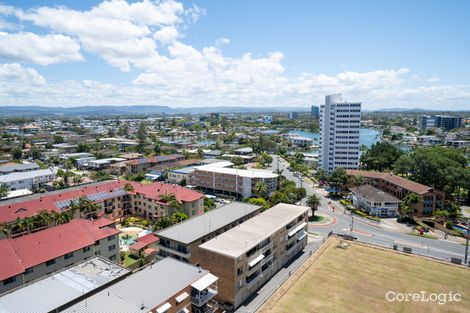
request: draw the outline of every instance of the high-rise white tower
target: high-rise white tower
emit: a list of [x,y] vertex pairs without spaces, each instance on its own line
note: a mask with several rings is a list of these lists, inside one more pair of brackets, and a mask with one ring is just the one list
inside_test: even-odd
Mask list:
[[325,104],[320,106],[320,145],[319,168],[331,173],[335,168],[340,167],[347,169],[358,169],[360,150],[359,138],[361,114],[361,103],[351,103],[342,101],[341,94],[327,95],[325,99]]

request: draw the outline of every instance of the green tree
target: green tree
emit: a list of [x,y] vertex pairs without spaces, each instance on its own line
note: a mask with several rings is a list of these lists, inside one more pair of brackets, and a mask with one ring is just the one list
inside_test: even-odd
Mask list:
[[23,158],[23,152],[21,148],[19,147],[14,147],[10,152],[12,159],[17,160],[19,160]]
[[215,208],[216,206],[215,202],[210,198],[204,197],[204,212],[210,211],[211,210]]
[[307,204],[310,208],[312,212],[312,218],[314,217],[315,213],[316,210],[317,212],[319,205],[320,207],[320,199],[316,194],[312,194],[307,197],[307,201],[306,202]]
[[133,188],[132,184],[128,183],[125,183],[124,188],[124,190],[128,192],[133,192],[134,190],[134,186]]
[[265,198],[267,194],[268,190],[268,188],[267,184],[263,181],[259,181],[255,184],[254,191],[257,196],[261,198]]
[[399,148],[394,145],[387,142],[377,142],[361,156],[361,167],[366,170],[382,171],[391,170],[393,167],[393,165],[396,161],[403,153]]
[[338,188],[340,188],[346,184],[348,180],[348,176],[346,171],[345,169],[341,167],[336,167],[338,168],[335,168],[331,175],[329,182],[331,186]]
[[147,128],[145,123],[143,122],[141,122],[138,129],[136,136],[137,138],[138,144],[137,148],[140,153],[144,152],[144,150],[147,138]]
[[248,199],[247,203],[254,205],[262,206],[261,207],[261,211],[265,211],[266,209],[270,208],[270,206],[267,200],[263,198],[251,198],[249,199]]
[[8,195],[9,189],[7,185],[3,184],[1,184],[0,187],[0,198],[6,197]]
[[171,218],[173,222],[173,224],[179,223],[189,218],[189,217],[186,213],[182,212],[176,212],[171,215]]
[[415,206],[421,201],[421,197],[414,193],[410,193],[401,201],[400,206],[400,213],[405,216],[411,219],[414,213]]

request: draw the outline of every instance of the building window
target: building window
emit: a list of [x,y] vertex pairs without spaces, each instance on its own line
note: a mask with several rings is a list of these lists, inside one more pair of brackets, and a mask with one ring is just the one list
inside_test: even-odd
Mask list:
[[243,268],[241,267],[237,269],[237,275],[239,276],[243,274]]
[[56,263],[56,261],[57,260],[54,259],[46,261],[46,267],[49,266],[50,266]]
[[108,248],[108,251],[111,251],[116,249],[116,245],[114,243],[112,246],[111,244]]
[[65,253],[64,259],[66,260],[71,258],[75,255],[72,253],[67,253],[66,255]]
[[25,273],[26,275],[34,272],[34,268],[32,267],[28,268],[25,270]]
[[88,246],[84,248],[83,247],[83,252],[87,252],[91,250],[91,248],[92,247]]
[[115,235],[111,235],[113,236],[108,237],[108,241],[111,241],[115,239]]
[[16,276],[14,277],[10,277],[6,279],[3,281],[3,285],[5,286],[12,283],[16,282]]

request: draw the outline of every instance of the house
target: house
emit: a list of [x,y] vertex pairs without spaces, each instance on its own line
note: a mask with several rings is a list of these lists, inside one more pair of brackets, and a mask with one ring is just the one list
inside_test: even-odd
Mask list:
[[353,201],[353,205],[356,207],[363,208],[367,211],[369,215],[380,217],[395,217],[398,215],[398,211],[399,205],[401,201],[397,198],[385,192],[370,185],[359,186],[350,188],[352,195]]
[[172,162],[181,161],[185,159],[184,155],[178,154],[173,154],[169,155],[163,155],[146,158],[135,159],[125,162],[126,168],[126,173],[130,173],[135,174],[142,172],[144,172],[150,168],[154,166]]
[[119,230],[106,226],[100,227],[99,223],[82,219],[74,219],[67,223],[15,238],[8,238],[0,240],[0,289],[0,293],[4,292],[45,276],[74,264],[81,262],[96,255],[100,255],[112,261],[117,261],[119,256]]
[[86,163],[85,166],[92,169],[98,170],[102,170],[107,168],[112,164],[113,164],[127,160],[123,158],[104,158],[106,159],[91,160]]
[[199,245],[213,238],[255,216],[260,213],[260,207],[246,203],[234,202],[192,218],[177,224],[156,233],[160,239],[158,246],[160,259],[170,256],[177,259],[197,265],[200,263],[200,256]]
[[39,164],[33,163],[28,163],[20,164],[14,163],[11,163],[0,166],[0,175],[11,174],[9,173],[18,172],[26,172],[30,171],[39,170],[40,168]]
[[133,244],[129,246],[129,250],[133,253],[137,255],[141,255],[142,254],[148,259],[149,256],[153,255],[152,259],[154,259],[157,251],[157,243],[159,242],[159,238],[152,233],[150,233],[136,239],[138,240]]
[[419,216],[426,215],[432,215],[436,209],[444,209],[445,194],[444,192],[428,186],[408,180],[408,179],[395,175],[392,173],[383,173],[370,171],[354,170],[347,170],[347,174],[349,178],[348,186],[352,186],[352,180],[354,176],[361,176],[364,178],[364,182],[401,200],[402,200],[408,195],[412,193],[416,194],[421,197],[422,200],[415,206],[414,213]]
[[199,246],[201,257],[201,266],[220,278],[218,295],[216,297],[220,303],[230,304],[231,309],[236,309],[291,260],[298,253],[303,250],[307,243],[307,234],[306,230],[308,213],[310,209],[306,207],[281,203],[262,213],[206,242]]
[[[86,260],[27,284],[0,296],[0,312],[16,313],[31,312],[39,313],[58,312],[74,303],[79,299],[97,292],[103,288],[110,285],[131,273],[129,270],[100,256],[96,256]],[[46,297],[45,294],[53,293],[54,296]]]
[[35,191],[44,186],[48,183],[54,181],[56,176],[54,172],[50,169],[39,169],[41,170],[36,170],[21,172],[12,172],[8,174],[4,175],[0,175],[0,185],[6,185],[11,191],[22,189],[27,189],[33,191]]
[[214,299],[218,292],[218,278],[205,269],[170,258],[166,258],[161,261],[147,266],[104,289],[66,308],[63,312],[68,313],[88,313],[92,312],[109,313],[123,312],[130,313],[140,313],[144,312],[161,313],[191,312],[198,313],[214,313],[218,308],[218,304]]
[[214,150],[210,151],[204,152],[204,158],[207,159],[214,159],[218,158],[222,155],[222,151],[220,150]]

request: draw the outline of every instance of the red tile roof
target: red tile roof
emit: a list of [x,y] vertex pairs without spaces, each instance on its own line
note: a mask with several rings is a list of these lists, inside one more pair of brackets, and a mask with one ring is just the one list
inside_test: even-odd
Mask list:
[[109,227],[99,227],[100,223],[82,219],[74,219],[68,223],[19,237],[0,240],[0,280],[20,274],[26,269],[38,265],[47,261],[94,244],[98,240],[106,238],[110,236],[119,234],[119,230]]
[[79,188],[74,188],[43,194],[38,194],[21,199],[15,199],[11,201],[7,201],[8,204],[0,205],[0,222],[9,222],[14,221],[18,217],[22,218],[32,216],[43,210],[52,211],[61,211],[57,206],[57,202],[61,201],[74,199],[83,196],[104,192],[110,192],[120,188],[122,189],[126,183],[130,183],[134,188],[135,192],[127,192],[133,194],[137,193],[142,194],[146,197],[152,199],[159,200],[161,194],[168,192],[174,194],[178,201],[187,202],[191,202],[200,199],[203,195],[195,191],[177,185],[165,184],[157,182],[149,184],[143,185],[137,182],[133,182],[122,180],[116,180],[114,181],[109,181],[87,185]]
[[347,174],[350,176],[357,176],[359,175],[365,178],[372,178],[381,179],[403,188],[418,194],[424,194],[432,191],[433,188],[419,183],[414,182],[402,177],[394,175],[390,173],[385,173],[369,171],[357,170],[347,170]]
[[133,250],[139,250],[146,247],[146,246],[150,245],[159,241],[159,238],[155,235],[152,233],[151,233],[137,239],[137,242],[128,247]]

